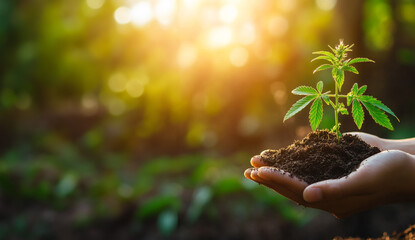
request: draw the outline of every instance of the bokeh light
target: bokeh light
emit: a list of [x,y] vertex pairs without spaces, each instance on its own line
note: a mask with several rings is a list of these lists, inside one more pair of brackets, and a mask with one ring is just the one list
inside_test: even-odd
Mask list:
[[133,6],[130,13],[131,15],[131,20],[133,24],[140,27],[145,25],[152,21],[153,17],[153,12],[152,5],[147,1],[140,1],[134,5]]
[[332,10],[335,6],[337,2],[337,0],[316,0],[316,4],[318,7],[319,8],[326,11]]
[[88,0],[86,1],[88,6],[93,9],[98,9],[102,7],[105,2],[105,0]]
[[228,4],[221,7],[219,12],[220,18],[221,21],[225,23],[231,23],[235,21],[237,17],[238,13],[238,10],[234,5]]
[[239,47],[232,50],[229,57],[231,63],[236,67],[240,67],[244,66],[247,62],[249,58],[249,54],[247,50],[245,48]]
[[115,12],[114,13],[114,17],[115,21],[119,24],[126,24],[130,22],[131,20],[131,12],[129,8],[123,6],[118,8],[117,8]]

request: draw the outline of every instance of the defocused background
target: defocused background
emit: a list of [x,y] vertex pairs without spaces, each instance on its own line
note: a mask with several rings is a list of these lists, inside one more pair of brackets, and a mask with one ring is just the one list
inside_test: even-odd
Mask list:
[[[318,80],[324,80],[326,88],[333,88],[329,72],[311,73],[320,63],[310,63],[313,51],[328,49],[342,39],[348,44],[356,44],[350,57],[369,57],[377,64],[364,63],[356,65],[361,75],[346,74],[345,91],[355,82],[368,85],[368,93],[380,99],[398,115],[402,123],[391,120],[396,129],[393,133],[379,126],[367,115],[362,131],[390,138],[414,137],[415,133],[415,80],[415,0],[221,0],[89,0],[23,1],[1,0],[0,7],[0,239],[259,239],[329,239],[335,236],[379,236],[384,231],[401,230],[415,221],[414,206],[393,206],[370,211],[345,220],[338,220],[328,214],[300,207],[263,187],[244,179],[243,172],[249,165],[249,158],[267,148],[279,148],[303,137],[310,131],[306,110],[283,124],[282,119],[288,109],[298,98],[289,92],[298,85],[315,85]],[[342,116],[342,131],[357,131],[351,116]],[[325,119],[321,127],[332,127],[331,119]],[[324,110],[328,118],[333,115],[328,108]]]

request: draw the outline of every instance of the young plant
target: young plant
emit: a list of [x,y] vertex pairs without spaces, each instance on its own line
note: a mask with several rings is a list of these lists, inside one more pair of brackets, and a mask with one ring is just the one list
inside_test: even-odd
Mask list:
[[[340,130],[339,113],[343,115],[348,115],[349,113],[344,103],[339,101],[341,98],[346,99],[346,103],[348,107],[352,104],[352,114],[354,121],[360,130],[364,120],[364,113],[361,103],[365,107],[376,123],[393,131],[393,126],[385,112],[393,116],[399,121],[397,117],[390,109],[377,99],[371,96],[363,95],[367,89],[366,85],[359,87],[357,83],[354,84],[350,92],[346,95],[340,94],[344,81],[346,71],[358,74],[357,69],[352,64],[363,62],[375,62],[367,58],[361,58],[347,59],[347,52],[352,51],[353,45],[345,45],[341,39],[340,42],[334,49],[329,46],[332,52],[324,51],[313,52],[313,54],[321,55],[311,60],[326,60],[328,63],[321,65],[315,69],[313,73],[324,70],[331,69],[335,87],[334,95],[329,92],[323,92],[323,82],[319,81],[315,88],[307,86],[299,86],[291,92],[296,95],[303,95],[306,96],[296,102],[289,110],[284,117],[284,121],[290,118],[306,107],[309,103],[313,102],[309,114],[309,120],[313,131],[317,129],[323,117],[323,101],[334,109],[335,117],[335,124],[332,130],[336,132],[338,142],[341,136]],[[334,97],[334,102],[330,99]]]

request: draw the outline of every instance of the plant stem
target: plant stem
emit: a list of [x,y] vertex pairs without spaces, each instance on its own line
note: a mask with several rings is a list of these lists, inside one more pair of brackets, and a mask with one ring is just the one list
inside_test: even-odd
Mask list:
[[334,80],[335,82],[335,113],[335,121],[336,131],[336,135],[338,143],[340,142],[339,135],[340,137],[339,131],[338,114],[339,103],[338,101],[339,97],[338,90],[338,85],[336,79],[337,78],[336,75]]
[[329,94],[326,96],[331,97],[346,98],[347,98],[347,95],[343,95],[337,94],[337,97],[336,94]]

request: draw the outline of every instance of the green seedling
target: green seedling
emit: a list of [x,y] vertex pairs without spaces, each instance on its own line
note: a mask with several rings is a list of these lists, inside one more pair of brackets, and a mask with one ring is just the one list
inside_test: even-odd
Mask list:
[[[335,48],[329,46],[332,52],[324,51],[313,52],[313,54],[321,55],[312,60],[312,62],[316,60],[326,60],[328,63],[321,65],[315,69],[313,73],[325,70],[331,69],[335,87],[334,95],[329,91],[323,93],[323,82],[319,81],[315,88],[307,86],[299,86],[291,92],[296,95],[303,95],[306,96],[296,102],[289,110],[284,117],[284,121],[290,118],[306,107],[309,103],[313,102],[309,114],[309,121],[314,132],[317,129],[323,117],[323,102],[330,106],[334,109],[335,117],[335,124],[331,130],[336,132],[338,142],[341,136],[340,130],[339,113],[348,116],[349,112],[346,107],[352,106],[352,114],[354,121],[360,130],[364,120],[364,112],[361,104],[365,107],[376,123],[388,129],[393,130],[393,126],[385,112],[393,116],[399,121],[396,115],[385,105],[380,100],[368,95],[363,95],[367,89],[366,85],[359,87],[356,82],[350,91],[347,95],[340,94],[345,78],[345,72],[351,72],[358,75],[357,69],[352,64],[364,62],[375,62],[367,58],[361,58],[347,59],[347,52],[352,51],[353,45],[345,45],[341,39],[340,42]],[[342,99],[346,99],[346,105],[338,100]],[[334,102],[330,99],[334,97]]]

